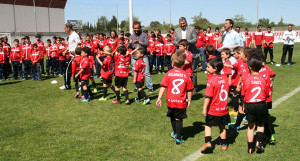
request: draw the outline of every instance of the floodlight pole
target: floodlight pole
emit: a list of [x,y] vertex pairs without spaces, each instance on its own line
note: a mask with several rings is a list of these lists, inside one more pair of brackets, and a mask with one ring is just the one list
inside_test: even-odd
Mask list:
[[257,25],[258,27],[259,18],[258,20],[259,10],[259,0],[257,0]]
[[117,5],[117,36],[119,33],[119,22],[118,19],[119,21],[118,14],[118,3]]
[[170,1],[170,29],[171,27],[171,0]]
[[13,10],[14,14],[14,24],[15,34],[16,36],[16,19],[15,10],[15,6],[16,0],[14,0]]
[[129,29],[131,34],[133,34],[133,27],[132,29],[133,23],[133,13],[132,0],[129,0]]
[[48,15],[49,29],[49,33],[51,31],[50,28],[51,28],[50,25],[50,7],[52,3],[52,0],[51,0],[48,7]]
[[34,13],[35,27],[35,34],[37,34],[37,24],[36,15],[36,11],[35,0],[33,0],[34,6]]

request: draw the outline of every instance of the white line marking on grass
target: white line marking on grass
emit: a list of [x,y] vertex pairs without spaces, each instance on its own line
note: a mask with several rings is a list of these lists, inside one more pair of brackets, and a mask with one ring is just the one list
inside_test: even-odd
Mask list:
[[[300,86],[298,87],[292,91],[280,98],[273,103],[273,109],[286,100],[294,95],[298,92],[300,91]],[[191,154],[183,159],[182,161],[194,161],[198,159],[204,155],[204,154],[201,153],[201,149],[198,150],[192,154]]]

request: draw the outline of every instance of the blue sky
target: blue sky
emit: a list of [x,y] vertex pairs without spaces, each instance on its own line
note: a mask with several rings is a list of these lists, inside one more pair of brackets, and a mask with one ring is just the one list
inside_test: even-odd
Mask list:
[[[257,0],[172,0],[172,24],[177,25],[179,17],[183,16],[187,18],[188,23],[193,23],[191,18],[195,15],[199,15],[199,12],[202,12],[203,17],[207,18],[210,22],[218,24],[219,23],[223,23],[226,18],[231,18],[236,14],[243,14],[247,21],[254,23],[256,23],[257,11]],[[65,20],[83,20],[84,23],[88,21],[95,22],[99,16],[106,16],[110,20],[112,16],[117,14],[117,3],[119,10],[119,21],[126,19],[129,14],[128,6],[129,4],[128,0],[68,0],[65,9]],[[292,23],[296,25],[300,25],[300,0],[259,0],[259,18],[268,18],[276,23],[283,17],[285,23]],[[169,23],[170,19],[169,13],[170,11],[170,0],[133,0],[133,15],[138,17],[142,21],[142,25],[147,26],[149,25],[151,21],[156,21]]]

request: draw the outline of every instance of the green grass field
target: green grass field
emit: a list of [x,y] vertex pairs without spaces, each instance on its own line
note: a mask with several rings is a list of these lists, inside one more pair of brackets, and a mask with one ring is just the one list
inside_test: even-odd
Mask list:
[[[203,96],[205,91],[206,77],[203,72],[198,72],[198,93],[193,96],[193,101],[187,111],[188,118],[184,120],[183,138],[187,141],[179,146],[169,136],[171,129],[170,121],[165,115],[167,111],[165,99],[162,108],[157,108],[155,104],[159,89],[159,84],[163,75],[152,75],[155,89],[154,93],[150,94],[151,104],[145,106],[140,103],[133,103],[129,106],[112,104],[111,102],[115,97],[109,89],[109,100],[104,103],[94,99],[88,103],[81,103],[79,99],[74,99],[75,89],[66,91],[58,89],[63,83],[63,78],[52,78],[41,82],[31,81],[6,81],[0,82],[0,160],[181,160],[201,148],[204,142],[204,128],[205,120],[202,114]],[[204,155],[200,159],[209,160],[300,160],[300,116],[300,93],[297,93],[271,111],[273,125],[275,125],[277,144],[273,145],[266,145],[265,153],[249,155],[247,149],[246,129],[234,133],[231,129],[227,131],[230,144],[227,151],[223,151],[217,145],[213,154]],[[274,84],[274,93],[273,102],[300,86],[300,43],[294,47],[293,65],[277,67],[269,65],[277,75]],[[282,50],[282,43],[274,47],[275,62],[279,62]],[[218,127],[212,130],[213,139],[218,144]],[[96,96],[98,98],[102,96],[102,88],[99,79],[95,79],[100,90]],[[128,87],[131,92],[134,88],[131,79],[129,79]],[[137,93],[130,93],[132,103]],[[59,84],[51,85],[51,80],[57,80]]]

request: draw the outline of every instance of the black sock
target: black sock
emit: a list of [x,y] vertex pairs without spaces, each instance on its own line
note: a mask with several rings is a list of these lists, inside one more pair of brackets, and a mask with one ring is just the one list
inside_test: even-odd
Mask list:
[[236,127],[240,126],[241,123],[245,115],[245,114],[238,113],[237,118],[235,125]]
[[93,96],[93,94],[90,88],[88,86],[88,93],[92,98]]
[[212,138],[211,136],[205,136],[205,143],[211,142]]
[[83,90],[82,92],[84,96],[85,99],[88,99],[88,90]]
[[142,89],[138,92],[140,92],[142,96],[145,100],[148,99],[148,98],[143,89]]
[[181,139],[182,133],[183,124],[183,120],[176,120],[176,133],[177,135],[176,139]]
[[125,99],[128,100],[129,100],[128,95],[128,90],[126,90],[125,92],[124,90]]
[[176,121],[174,117],[170,117],[172,128],[175,135],[176,133]]
[[233,95],[232,102],[233,100],[234,111],[238,111],[239,104],[238,100],[239,101],[238,97],[236,96],[235,98]]
[[249,154],[249,150],[252,149],[252,154],[254,152],[255,148],[255,143],[253,142],[248,142],[248,152]]
[[120,91],[115,91],[117,98],[118,101],[120,101]]
[[260,143],[262,143],[263,136],[263,132],[257,132],[256,135],[256,141]]
[[225,145],[223,144],[227,145],[227,143],[226,139],[221,139],[221,145]]
[[106,98],[107,96],[107,88],[109,87],[103,87],[103,97]]
[[137,98],[140,99],[142,98],[142,96],[139,90],[137,93]]
[[95,81],[92,81],[92,84],[94,88],[96,88],[96,84]]
[[75,88],[76,92],[79,92],[79,87],[77,82],[75,85]]
[[113,86],[110,87],[114,93],[116,92],[115,89],[115,87]]

